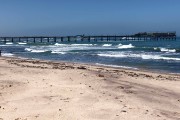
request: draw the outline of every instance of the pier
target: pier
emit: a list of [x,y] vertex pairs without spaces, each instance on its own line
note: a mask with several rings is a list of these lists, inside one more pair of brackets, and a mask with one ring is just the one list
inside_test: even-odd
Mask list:
[[65,42],[72,42],[83,41],[92,42],[109,41],[144,41],[167,40],[176,40],[176,32],[154,32],[150,33],[146,32],[142,32],[132,35],[98,35],[92,36],[94,35],[88,36],[90,35],[85,35],[67,36],[24,36],[14,37],[12,36],[0,37],[0,43],[2,43],[13,42],[11,43],[18,42],[35,43],[48,43]]

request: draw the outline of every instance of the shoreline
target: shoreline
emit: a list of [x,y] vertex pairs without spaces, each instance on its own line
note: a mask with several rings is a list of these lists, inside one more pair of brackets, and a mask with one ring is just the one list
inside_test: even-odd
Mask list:
[[[20,60],[32,62],[34,61],[40,63],[38,62],[42,63],[40,62],[45,62],[45,64],[51,63],[51,64],[55,63],[56,64],[66,64],[68,67],[68,65],[70,66],[74,66],[78,67],[79,66],[86,67],[88,68],[89,66],[94,68],[95,69],[108,69],[126,72],[127,71],[131,73],[135,73],[136,74],[137,72],[141,74],[141,73],[145,75],[145,74],[149,75],[148,74],[160,75],[158,74],[166,76],[169,75],[169,76],[173,75],[171,76],[176,76],[180,78],[180,74],[174,73],[169,73],[158,71],[154,71],[143,69],[137,69],[125,68],[117,67],[119,68],[114,67],[101,65],[97,65],[93,63],[92,64],[90,63],[80,63],[76,62],[62,61],[57,60],[59,61],[48,60],[36,59],[25,58],[17,57],[11,57],[16,60]],[[59,68],[54,68],[57,69]],[[84,69],[83,67],[82,69]]]
[[[99,64],[98,62],[98,64],[94,63],[88,63],[78,62],[74,62],[59,60],[46,60],[35,58],[28,58],[14,55],[10,57],[8,56],[2,56],[0,57],[9,58],[19,59],[28,60],[33,60],[44,61],[53,62],[58,63],[56,62],[61,63],[75,64],[80,65],[88,65],[96,67],[112,68],[113,69],[127,70],[134,71],[134,72],[137,71],[145,72],[150,73],[159,74],[163,74],[168,75],[166,74],[171,75],[175,75],[179,76],[180,74],[180,73],[174,73],[166,71],[160,70],[143,69],[141,67],[141,69],[139,68],[135,68],[127,66],[120,66],[114,67],[112,66],[117,66],[115,65],[114,65]],[[126,67],[128,68],[125,68]]]
[[123,69],[85,64],[62,62],[57,62],[42,60],[23,59],[12,57],[0,57],[0,101],[0,120],[12,119],[27,120],[47,120],[52,119],[56,120],[61,119],[61,120],[74,119],[83,120],[87,119],[91,120],[95,119],[120,120],[118,119],[127,120],[131,120],[135,119],[142,120],[160,120],[164,119],[169,120],[173,120],[180,119],[180,79],[180,75],[164,74],[135,70]]

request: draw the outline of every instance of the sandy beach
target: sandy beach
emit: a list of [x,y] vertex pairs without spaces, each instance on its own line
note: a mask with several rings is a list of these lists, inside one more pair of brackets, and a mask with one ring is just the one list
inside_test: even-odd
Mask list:
[[121,69],[83,64],[47,61],[12,58],[0,57],[0,120],[180,120],[180,76],[170,74],[156,73],[137,70],[133,70]]

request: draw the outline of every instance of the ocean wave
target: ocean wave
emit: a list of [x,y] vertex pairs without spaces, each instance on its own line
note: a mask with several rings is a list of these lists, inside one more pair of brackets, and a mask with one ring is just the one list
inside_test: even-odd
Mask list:
[[53,45],[58,46],[89,46],[98,45],[96,44],[64,44],[56,43]]
[[101,54],[97,54],[98,56],[105,57],[120,58],[129,58],[127,57],[132,58],[138,58],[147,59],[162,60],[169,60],[180,61],[180,58],[169,57],[165,57],[160,55],[153,55],[139,54],[135,54],[127,53],[121,52],[123,53],[111,53]]
[[157,46],[156,48],[155,46],[154,50],[158,50]]
[[156,51],[163,52],[173,52],[174,53],[178,51],[175,49],[162,48],[154,47],[155,52]]
[[174,49],[160,48],[160,51],[163,52],[176,52],[176,50]]
[[136,69],[137,71],[138,68],[126,66],[113,65],[109,65],[105,64],[96,63],[96,65],[104,66],[109,67],[119,68],[132,69]]
[[69,44],[72,46],[93,46],[95,44]]
[[112,46],[112,44],[104,44],[101,46],[107,47]]
[[127,57],[127,55],[121,54],[97,54],[98,56],[105,57],[114,57],[118,58],[123,57],[121,58],[126,57]]
[[31,51],[33,50],[29,48],[25,48],[26,51]]
[[1,46],[10,46],[8,45],[0,45]]
[[48,51],[45,50],[33,50],[30,52],[35,53],[43,53]]
[[7,45],[12,45],[13,43],[12,42],[8,42],[8,43],[5,44]]
[[66,52],[58,51],[53,51],[50,53],[55,54],[66,54]]
[[15,55],[11,53],[10,53],[2,53],[2,56],[9,57],[11,57]]
[[20,42],[17,44],[22,45],[26,45],[28,43]]
[[33,53],[41,53],[49,51],[47,50],[38,50],[29,48],[25,48],[25,50]]
[[104,48],[100,46],[95,46],[98,44],[55,44],[57,45],[50,46],[46,46],[42,47],[41,45],[41,48],[47,50],[48,49],[50,51],[57,51],[64,52],[73,51],[76,50],[74,51],[79,50],[86,50],[101,49],[106,49],[108,48]]
[[119,44],[118,47],[119,49],[123,49],[134,48],[136,46],[131,45],[133,44],[125,45]]
[[142,59],[149,59],[162,60],[171,60],[180,61],[180,58],[166,57],[165,57],[158,55],[142,55],[142,57],[141,55]]
[[58,46],[65,46],[67,44],[62,44],[56,43],[53,45]]

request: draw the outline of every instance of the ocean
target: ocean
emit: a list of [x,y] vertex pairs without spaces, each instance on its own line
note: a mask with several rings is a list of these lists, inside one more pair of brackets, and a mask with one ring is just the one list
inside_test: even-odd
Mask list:
[[7,44],[1,43],[0,45],[0,49],[2,52],[2,56],[15,56],[28,58],[48,60],[59,61],[64,61],[82,63],[87,63],[99,65],[115,67],[119,68],[138,69],[148,70],[161,72],[176,73],[180,73],[180,38],[177,38],[177,40],[162,40],[156,41],[158,40],[146,41],[112,41],[84,42],[71,42],[49,43],[27,43],[23,42],[19,43],[5,43]]

